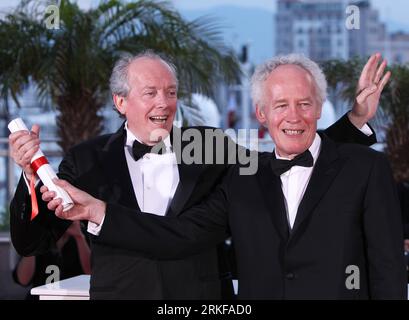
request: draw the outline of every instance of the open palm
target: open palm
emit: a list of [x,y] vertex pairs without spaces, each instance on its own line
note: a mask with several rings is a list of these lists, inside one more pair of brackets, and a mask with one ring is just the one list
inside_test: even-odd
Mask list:
[[381,56],[378,52],[370,57],[363,69],[358,83],[356,100],[352,110],[352,116],[362,119],[362,123],[366,123],[375,116],[378,107],[381,94],[386,84],[389,80],[391,75],[391,71],[385,73],[385,69],[388,61],[384,60],[379,64]]

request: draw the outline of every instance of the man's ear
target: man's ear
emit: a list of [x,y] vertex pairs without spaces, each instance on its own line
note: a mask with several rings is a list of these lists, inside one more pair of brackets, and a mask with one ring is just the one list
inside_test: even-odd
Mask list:
[[265,125],[266,121],[266,117],[264,112],[263,107],[258,104],[256,106],[256,110],[255,114],[257,119],[260,123],[260,124]]
[[320,119],[321,117],[323,105],[323,103],[318,106],[317,115],[317,119]]
[[113,97],[113,101],[115,105],[115,106],[119,112],[120,113],[123,115],[127,114],[126,113],[126,102],[124,97],[117,95],[114,94]]

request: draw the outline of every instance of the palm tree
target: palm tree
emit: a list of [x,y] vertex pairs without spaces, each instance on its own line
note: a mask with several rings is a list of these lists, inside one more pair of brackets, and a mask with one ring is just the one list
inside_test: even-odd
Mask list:
[[322,62],[321,66],[326,76],[328,84],[329,98],[338,112],[345,112],[342,108],[343,103],[348,100],[355,97],[355,86],[358,80],[363,66],[362,61],[358,58],[354,58],[346,61],[335,59]]
[[[382,95],[380,104],[381,108],[377,113],[375,121],[376,128],[384,130],[384,134],[385,152],[392,166],[394,177],[397,182],[409,181],[409,90],[409,65],[395,65],[390,68],[392,75],[390,83],[386,86]],[[355,58],[348,61],[333,60],[323,63],[323,68],[328,80],[330,90],[336,95],[352,104],[355,100],[356,92],[355,92],[360,73],[365,63],[362,59]]]
[[57,124],[60,145],[63,151],[83,140],[101,133],[103,126],[100,111],[105,106],[109,96],[108,80],[114,62],[122,52],[136,53],[149,48],[173,58],[179,73],[180,89],[178,94],[187,98],[192,91],[211,95],[215,80],[220,78],[228,82],[235,82],[239,73],[239,65],[232,50],[224,46],[217,22],[207,18],[201,18],[190,22],[186,21],[165,1],[142,0],[130,3],[119,0],[104,0],[95,8],[85,11],[69,0],[61,0],[59,4],[60,29],[47,29],[45,23],[45,7],[48,3],[35,0],[23,0],[16,10],[0,21],[0,93],[7,106],[7,102],[10,97],[18,104],[18,96],[27,84],[34,83],[38,89],[39,96],[43,98],[49,97],[58,111]]

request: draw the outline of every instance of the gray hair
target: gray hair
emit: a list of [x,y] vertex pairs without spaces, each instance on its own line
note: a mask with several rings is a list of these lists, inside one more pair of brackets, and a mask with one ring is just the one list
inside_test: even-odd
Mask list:
[[295,65],[300,67],[307,71],[312,77],[315,83],[316,92],[320,105],[326,100],[327,90],[327,83],[326,78],[323,72],[315,62],[301,54],[294,54],[283,55],[275,57],[265,62],[257,67],[251,79],[251,93],[254,104],[259,104],[262,99],[262,86],[264,82],[271,73],[274,70],[280,66],[285,65]]
[[172,63],[165,57],[151,50],[147,50],[135,55],[128,53],[122,53],[120,57],[116,62],[113,68],[112,73],[110,79],[110,89],[112,94],[117,95],[123,97],[127,97],[129,93],[130,89],[128,81],[128,70],[131,63],[137,59],[142,58],[147,58],[155,60],[159,60],[168,66],[174,77],[178,86],[177,72],[175,65]]

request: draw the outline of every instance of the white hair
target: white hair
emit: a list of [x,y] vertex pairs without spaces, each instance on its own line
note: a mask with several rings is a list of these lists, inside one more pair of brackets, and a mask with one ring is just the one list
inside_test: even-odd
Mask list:
[[137,59],[142,58],[147,58],[160,61],[167,65],[175,78],[176,84],[178,84],[177,73],[175,65],[173,64],[165,58],[151,50],[147,50],[143,52],[136,55],[133,55],[129,53],[123,53],[115,64],[113,68],[112,73],[110,79],[110,89],[112,94],[117,95],[123,97],[127,97],[129,93],[130,89],[128,82],[128,70],[131,63]]
[[317,97],[320,104],[321,104],[326,100],[327,90],[327,82],[324,74],[320,67],[315,62],[301,54],[296,54],[292,54],[277,56],[265,62],[257,67],[251,79],[251,93],[254,104],[261,104],[263,93],[263,83],[271,73],[274,70],[278,67],[284,65],[295,65],[300,67],[307,71],[312,77],[315,83]]

